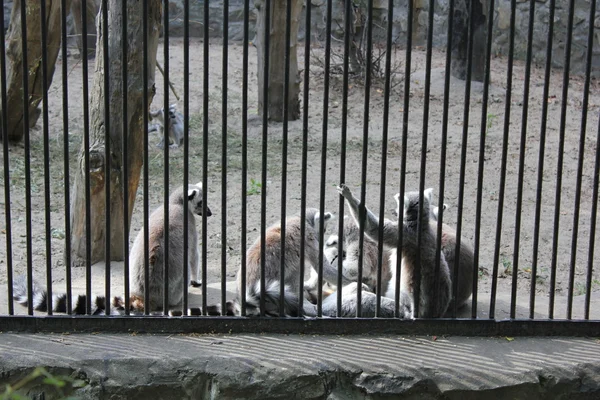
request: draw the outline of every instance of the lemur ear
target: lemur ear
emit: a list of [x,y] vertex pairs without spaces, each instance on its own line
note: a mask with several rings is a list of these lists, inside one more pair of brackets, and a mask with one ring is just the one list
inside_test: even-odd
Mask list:
[[[326,212],[323,214],[324,226],[326,226],[327,222],[331,221],[334,217],[334,215],[333,214],[329,212]],[[317,227],[318,227],[320,218],[321,218],[320,212],[316,212],[314,216],[314,226]]]
[[400,200],[400,193],[396,193],[394,196],[394,198],[398,205],[399,205],[400,201],[399,198]]
[[195,186],[198,186],[201,190],[203,188],[202,183],[203,182],[198,182],[200,183],[196,183]]
[[443,210],[445,210],[447,209],[447,204],[443,204],[443,208],[442,206]]
[[408,207],[409,203],[409,199],[405,194],[404,199],[404,209],[405,211]]
[[188,201],[190,201],[194,199],[199,193],[200,192],[196,189],[189,189],[188,192]]
[[430,202],[432,199],[433,188],[429,188],[424,190],[424,195]]

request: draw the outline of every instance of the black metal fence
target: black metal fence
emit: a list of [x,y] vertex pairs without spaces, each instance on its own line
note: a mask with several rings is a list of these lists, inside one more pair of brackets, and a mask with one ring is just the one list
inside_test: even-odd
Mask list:
[[[254,41],[263,48],[263,84],[259,87],[250,33],[251,17],[256,11],[249,1],[243,1],[243,41],[229,42],[229,0],[223,0],[222,40],[211,38],[210,1],[201,2],[204,19],[190,22],[190,1],[184,0],[182,15],[170,15],[169,1],[162,2],[162,75],[153,80],[150,17],[157,2],[141,2],[141,27],[131,23],[132,2],[101,1],[96,76],[101,76],[104,94],[118,89],[122,119],[113,118],[111,96],[89,97],[88,58],[69,56],[66,0],[61,0],[61,83],[49,84],[46,2],[41,2],[42,130],[29,125],[30,96],[23,96],[22,105],[7,104],[8,67],[23,67],[21,88],[29,88],[27,2],[20,1],[22,64],[9,64],[5,43],[16,38],[2,37],[0,55],[1,70],[5,224],[2,254],[0,318],[2,330],[49,331],[89,330],[175,332],[312,332],[321,333],[378,332],[486,335],[598,335],[600,331],[600,276],[596,268],[600,122],[598,81],[594,79],[596,2],[589,3],[586,48],[572,49],[575,1],[569,0],[567,32],[563,37],[553,31],[555,0],[550,1],[547,30],[545,64],[533,64],[536,1],[529,2],[527,39],[515,36],[516,0],[510,1],[507,54],[494,55],[494,17],[485,19],[483,47],[476,48],[473,2],[448,1],[445,47],[434,47],[435,1],[428,2],[425,43],[414,43],[416,12],[412,1],[407,2],[405,32],[394,33],[394,1],[384,4],[386,26],[377,26],[381,37],[373,40],[374,2],[325,2],[324,34],[317,31],[310,0],[304,6],[304,49],[298,46],[302,88],[299,99],[290,99],[292,47],[293,1],[285,2],[286,35],[282,53],[271,53],[271,42],[281,39],[269,34]],[[399,221],[406,192],[419,190],[418,215],[423,215],[424,189],[434,187],[439,207],[434,271],[423,271],[419,261],[413,273],[417,283],[431,272],[439,275],[449,257],[443,249],[447,224],[453,237],[452,294],[468,281],[469,302],[462,308],[455,300],[441,318],[402,318],[403,244],[394,256],[387,255],[380,223],[375,265],[376,295],[358,285],[350,313],[343,290],[327,290],[321,265],[330,261],[323,247],[328,238],[323,217],[316,226],[319,245],[315,313],[305,316],[305,277],[310,263],[306,207],[318,207],[320,217],[337,208],[338,221],[327,232],[338,234],[337,254],[344,255],[344,216],[349,207],[333,186],[342,183],[360,190],[360,204],[376,210],[379,221],[393,220],[394,194],[398,193]],[[199,248],[202,288],[188,288],[191,269],[181,268],[181,302],[173,307],[170,277],[179,264],[165,263],[160,277],[151,271],[154,232],[149,233],[151,207],[161,207],[165,222],[175,213],[168,198],[179,186],[202,180]],[[279,277],[277,289],[266,295],[269,283],[262,279],[257,289],[246,283],[257,250],[260,276],[268,275],[270,246],[276,242]],[[183,230],[167,223],[161,245],[165,256],[194,245],[186,227],[195,221],[183,217]],[[120,190],[123,226],[113,226],[110,218],[95,218],[91,200],[101,186],[105,197],[103,215],[115,214],[112,182],[135,191]],[[466,4],[464,80],[451,76],[459,34],[456,4]],[[143,247],[143,293],[131,293],[130,270],[136,267],[130,232],[141,232]],[[181,88],[183,144],[171,148],[168,109]],[[138,29],[143,34],[142,86],[129,69],[131,34]],[[12,107],[23,107],[23,145],[9,143],[7,120]],[[164,109],[163,150],[156,150],[148,124],[151,108]],[[269,121],[269,88],[280,83],[284,101],[281,123]],[[93,123],[105,129],[103,162],[90,158]],[[131,92],[142,91],[141,134],[131,131]],[[358,234],[357,282],[366,279],[366,236]],[[430,294],[424,285],[407,286],[414,299],[440,297],[438,277]],[[270,33],[277,20],[271,0],[263,0],[264,31]],[[300,304],[291,314],[282,301],[274,312],[267,303],[290,292]],[[571,52],[585,52],[585,74],[570,74]],[[120,32],[109,22],[109,5],[122,4]],[[143,148],[141,177],[131,173],[129,159]],[[269,225],[299,215],[299,236],[285,223],[273,232]],[[183,38],[170,38],[168,26],[176,18],[183,18]],[[482,82],[471,82],[477,51],[484,61]],[[344,10],[343,24],[332,34],[333,3]],[[257,316],[250,316],[247,291],[259,291]],[[364,54],[363,71],[381,70],[383,74],[359,73],[352,52]],[[301,99],[301,121],[290,121],[290,104]],[[162,285],[162,305],[151,307],[155,280]],[[345,260],[340,256],[332,265],[337,268],[337,287],[341,289]],[[189,27],[196,22],[203,25],[203,40],[189,37]],[[98,239],[105,245],[101,263],[94,259],[92,249]],[[460,256],[472,257],[472,271],[460,274]],[[276,58],[285,59],[283,74],[274,74],[269,64]],[[555,68],[557,40],[564,43],[562,68]],[[426,253],[427,239],[419,233],[417,261]],[[515,57],[515,40],[527,41],[525,56]],[[110,52],[109,35],[122,35],[118,51]],[[75,213],[85,211],[84,231],[74,227]],[[123,237],[122,252],[110,245],[116,230]],[[298,274],[299,287],[286,287],[287,274]],[[83,37],[88,37],[85,0],[81,16]],[[356,35],[356,13],[363,13],[362,35]],[[322,307],[328,294],[337,301],[333,310]],[[102,119],[91,121],[90,107],[101,109]],[[81,188],[86,209],[73,206]],[[393,287],[394,298],[385,300],[383,284]],[[409,312],[418,317],[423,303],[415,301]],[[383,276],[386,262],[392,261],[391,281]],[[488,0],[487,15],[504,5]],[[109,74],[115,61],[123,67],[118,77]],[[374,310],[364,308],[370,295],[376,299]],[[182,265],[192,264],[187,250],[182,252]],[[258,91],[262,91],[262,110],[256,112]],[[36,283],[46,276],[46,294]],[[84,172],[83,183],[73,179],[79,170]],[[401,222],[398,227],[399,244],[405,234]],[[359,230],[366,229],[361,206]],[[461,251],[461,243],[472,247],[472,254]],[[234,274],[240,279],[239,287],[231,288]],[[183,215],[188,215],[188,201],[182,200]],[[78,241],[85,243],[80,254],[73,244]],[[183,316],[168,316],[176,308]],[[194,307],[201,316],[187,314]]]

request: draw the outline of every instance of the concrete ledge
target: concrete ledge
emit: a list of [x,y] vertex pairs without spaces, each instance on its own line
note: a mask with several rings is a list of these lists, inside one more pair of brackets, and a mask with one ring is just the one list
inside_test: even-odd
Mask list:
[[[209,335],[45,334],[16,334],[0,333],[0,393],[5,383],[15,383],[37,366],[43,366],[58,374],[76,376],[88,382],[88,386],[75,392],[78,397],[94,399],[270,399],[289,398],[316,399],[379,399],[385,397],[416,399],[600,399],[600,343],[597,339],[577,338],[496,338],[372,336],[266,335]],[[44,389],[40,386],[29,387],[29,394],[34,395]],[[46,391],[46,399],[53,397]]]

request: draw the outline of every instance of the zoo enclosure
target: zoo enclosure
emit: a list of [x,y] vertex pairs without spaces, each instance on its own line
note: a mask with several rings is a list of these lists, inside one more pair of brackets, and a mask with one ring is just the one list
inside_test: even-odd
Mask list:
[[[575,1],[569,1],[567,31],[561,39],[564,45],[553,219],[549,226],[552,232],[547,316],[544,319],[535,316],[536,289],[540,239],[544,239],[539,230],[544,227],[541,221],[549,103],[551,104],[550,79],[555,58],[553,34],[555,2],[549,2],[550,11],[546,56],[544,61],[542,115],[538,130],[533,131],[539,141],[535,185],[535,207],[528,317],[517,318],[517,289],[518,289],[523,187],[526,179],[525,165],[527,139],[532,137],[532,130],[528,121],[529,93],[533,57],[534,12],[529,13],[516,182],[506,182],[513,99],[513,67],[515,66],[515,37],[517,1],[510,1],[508,51],[506,56],[506,87],[498,181],[494,183],[498,189],[493,252],[485,255],[492,257],[490,292],[484,294],[490,298],[488,319],[477,318],[480,272],[478,267],[475,272],[470,318],[449,318],[439,320],[400,321],[380,318],[367,321],[360,319],[335,318],[314,320],[285,318],[251,319],[226,317],[160,318],[155,316],[107,317],[77,316],[62,316],[41,317],[15,315],[15,306],[11,300],[13,279],[13,238],[11,229],[15,212],[11,208],[9,141],[3,140],[6,241],[5,247],[7,297],[7,316],[2,316],[2,325],[14,330],[69,330],[69,329],[91,329],[93,326],[108,330],[181,330],[223,331],[224,330],[348,332],[347,331],[370,331],[464,333],[465,334],[512,334],[554,333],[555,334],[597,334],[599,322],[590,320],[591,305],[594,292],[594,269],[596,243],[596,216],[598,199],[598,141],[589,141],[588,110],[598,111],[597,105],[589,103],[594,61],[594,44],[598,39],[594,36],[595,2],[591,2],[588,10],[584,81],[578,121],[580,122],[578,145],[576,148],[577,171],[575,177],[574,202],[567,216],[572,220],[568,262],[567,307],[564,321],[554,315],[559,252],[566,247],[560,247],[559,236],[566,207],[561,207],[563,157],[565,154],[565,143],[572,134],[567,129],[569,116],[569,92]],[[471,24],[464,24],[467,33],[462,47],[458,49],[454,39],[457,35],[454,24],[457,19],[447,17],[447,39],[443,49],[445,56],[443,80],[442,121],[430,122],[432,67],[435,1],[430,1],[427,13],[422,124],[410,124],[412,78],[415,67],[411,62],[413,56],[413,26],[415,9],[408,1],[405,35],[393,35],[394,11],[397,9],[391,0],[386,8],[388,25],[378,30],[386,34],[379,41],[372,42],[374,1],[364,2],[365,71],[371,70],[375,48],[380,50],[381,61],[385,60],[381,85],[384,98],[379,175],[381,191],[379,194],[381,216],[384,213],[389,164],[387,157],[391,141],[388,136],[390,118],[398,118],[396,114],[389,115],[392,79],[402,73],[402,130],[397,133],[400,140],[398,192],[406,192],[406,172],[411,168],[407,164],[410,128],[419,130],[420,143],[418,188],[424,189],[427,173],[430,169],[428,161],[428,137],[435,128],[440,131],[439,165],[431,167],[439,169],[439,177],[444,177],[447,164],[456,160],[446,160],[448,138],[449,101],[454,93],[451,90],[451,64],[461,62],[460,58],[452,58],[461,49],[464,51],[464,106],[459,164],[460,167],[456,196],[456,229],[460,238],[462,229],[466,179],[477,181],[473,241],[477,266],[482,245],[482,208],[484,201],[484,177],[486,172],[486,140],[491,121],[494,121],[488,112],[494,18],[476,27],[476,18],[470,18]],[[334,37],[330,34],[333,2],[326,2],[325,35],[312,35],[312,5],[308,2],[304,11],[305,24],[302,110],[310,110],[311,50],[319,40],[325,41],[321,66],[323,71],[323,94],[319,191],[319,209],[325,211],[327,165],[331,158],[328,151],[329,91],[331,86],[332,65],[330,63],[332,53],[342,54],[342,90],[339,177],[333,181],[342,182],[346,180],[346,130],[348,129],[348,88],[353,84],[349,69],[349,52],[352,47],[350,18],[344,18],[343,37]],[[228,1],[223,2],[223,37],[222,55],[223,69],[221,99],[221,305],[226,303],[227,250],[229,245],[227,239],[234,233],[228,230]],[[247,247],[247,205],[249,191],[248,179],[248,64],[250,36],[249,31],[249,15],[254,12],[247,1],[243,5],[243,70],[241,118],[242,141],[240,195],[241,198],[241,265],[243,266]],[[510,315],[507,321],[496,321],[495,316],[507,184],[516,184],[514,236],[510,293]],[[309,112],[302,112],[301,158],[287,157],[289,121],[287,109],[289,106],[285,101],[281,136],[282,161],[280,173],[283,176],[279,194],[282,200],[280,219],[290,215],[285,200],[287,197],[287,165],[298,161],[302,172],[300,213],[303,213],[307,199],[307,153],[310,139]],[[211,99],[209,67],[211,53],[209,1],[202,2],[204,35],[202,81],[203,81],[202,123],[202,181],[205,188],[208,184],[210,118]],[[478,145],[471,154],[475,155],[477,168],[472,176],[467,176],[469,120],[472,108],[471,79],[474,67],[474,51],[484,61]],[[22,96],[25,168],[26,271],[31,294],[33,275],[31,213],[31,172],[28,160],[30,160],[29,104],[26,96]],[[189,181],[190,101],[189,84],[189,1],[183,1],[184,43],[183,112],[186,139],[184,140],[182,184]],[[68,118],[64,116],[64,195],[65,268],[67,298],[71,300],[71,223]],[[264,237],[267,221],[268,147],[275,128],[269,124],[269,107],[262,107],[260,236]],[[46,161],[49,160],[48,89],[42,91],[42,117],[44,130],[40,136],[44,139],[44,194],[46,252],[50,254],[51,223],[50,178]],[[578,263],[578,252],[584,251],[583,262],[586,264],[583,316],[574,318],[575,271]],[[66,11],[61,11],[62,45],[63,111],[66,113],[69,94],[66,82],[68,71]],[[163,29],[164,73],[163,106],[169,108],[169,29]],[[369,158],[369,124],[364,124],[361,153],[361,189],[367,189],[367,162]],[[84,148],[89,148],[90,126],[87,94],[87,58],[83,58]],[[94,292],[91,284],[92,269],[91,234],[86,235],[85,277],[86,276],[87,310],[89,314],[91,295]],[[111,91],[109,35],[102,36],[102,60],[104,68],[103,93]],[[369,121],[372,112],[371,97],[375,87],[371,74],[364,74],[363,121]],[[103,96],[104,125],[107,141],[112,140],[111,130],[114,126],[124,123],[123,131],[127,132],[128,124],[112,118],[109,96]],[[149,154],[147,124],[143,124],[143,194],[149,194]],[[1,48],[3,132],[7,132],[5,125],[9,109],[6,100],[7,72],[4,46]],[[591,194],[585,215],[588,216],[587,237],[583,236],[588,248],[581,250],[582,237],[579,236],[582,193]],[[29,87],[26,55],[28,45],[26,19],[21,17],[22,53],[24,54],[22,87]],[[111,239],[105,241],[106,265],[105,296],[111,298]],[[391,71],[393,49],[402,46],[405,52],[403,70]],[[266,81],[270,79],[269,60],[282,54],[269,55],[269,40],[275,40],[266,35],[263,44],[265,51],[263,70]],[[466,5],[458,0],[449,2],[448,16],[465,11],[472,17],[476,12],[474,3],[462,10],[457,6]],[[55,284],[52,278],[54,267],[50,256],[47,256],[46,281],[50,298]],[[110,167],[115,155],[106,147],[104,168],[106,181],[116,170]],[[125,272],[127,271],[127,251],[129,246],[129,218],[123,218]],[[110,31],[108,23],[108,10],[103,0],[98,22],[105,33]],[[173,183],[170,181],[169,162],[164,163],[164,194],[165,203]],[[474,49],[475,32],[483,26],[486,40],[484,42],[483,52]],[[440,204],[443,204],[447,189],[443,178],[435,186]],[[127,62],[122,70],[123,100],[128,100]],[[207,252],[204,247],[202,252],[202,282],[207,282]],[[169,2],[163,1],[162,26],[169,26]],[[147,122],[150,96],[143,94],[143,120]],[[287,40],[283,59],[287,61],[284,75],[289,75],[290,46]],[[202,217],[202,244],[207,243],[207,219]],[[149,212],[148,195],[144,195],[143,220],[147,221]],[[111,207],[110,185],[105,186],[106,202],[104,206],[109,211]],[[127,135],[122,140],[121,156],[126,159],[127,153]],[[263,104],[268,103],[268,85],[263,85]],[[128,299],[128,274],[124,273],[124,294]],[[142,18],[144,38],[148,38],[147,18]],[[592,183],[592,191],[584,191],[583,178]],[[122,115],[128,116],[127,101],[121,101]],[[174,151],[165,146],[163,155],[167,161]],[[148,61],[144,60],[144,81],[148,82]],[[202,306],[206,314],[207,293],[202,291]],[[106,219],[104,230],[112,233],[111,219]],[[187,286],[182,288],[184,295],[183,309],[187,309]],[[89,168],[86,168],[85,189],[90,187]],[[343,10],[347,16],[353,11],[346,0]],[[282,90],[287,94],[290,80],[284,78]],[[41,32],[47,32],[46,18],[41,18]],[[89,152],[84,152],[84,165],[90,166]],[[148,15],[148,7],[153,6],[143,1],[143,15]],[[127,168],[121,170],[123,183],[128,180]],[[91,215],[90,201],[86,201],[85,216]],[[338,209],[339,216],[344,214],[344,204],[340,200]],[[86,232],[91,232],[91,218],[86,218]],[[26,14],[27,2],[20,3],[22,16]],[[41,48],[46,49],[46,35],[41,35]],[[494,0],[487,3],[488,10],[496,10]],[[41,63],[45,65],[48,55],[42,50]],[[127,37],[128,24],[123,22],[123,37]],[[542,7],[532,1],[529,3],[530,10]],[[39,13],[46,13],[46,3],[42,1]],[[123,2],[123,15],[127,16],[128,2]],[[84,36],[86,36],[86,16],[82,15]],[[144,40],[144,57],[148,57],[147,40]],[[584,154],[591,154],[590,162],[584,164]],[[265,31],[269,31],[270,16],[267,14]],[[365,190],[360,191],[363,204],[367,195]],[[61,10],[67,10],[67,1],[61,2]],[[205,208],[207,203],[207,191],[203,191]],[[126,57],[127,47],[118,50]],[[265,0],[264,10],[272,3]],[[451,310],[452,317],[457,317],[456,310]],[[86,191],[85,198],[90,199],[91,193]],[[143,85],[144,91],[150,89],[148,84]],[[121,212],[128,216],[129,208]],[[323,244],[324,232],[319,232]],[[27,314],[34,315],[31,306]],[[45,82],[48,82],[48,76],[41,77]],[[341,47],[332,42],[341,41]],[[42,83],[42,87],[48,88],[48,83]],[[286,12],[291,13],[291,3]],[[388,192],[388,197],[397,191]],[[374,203],[366,202],[372,208]]]

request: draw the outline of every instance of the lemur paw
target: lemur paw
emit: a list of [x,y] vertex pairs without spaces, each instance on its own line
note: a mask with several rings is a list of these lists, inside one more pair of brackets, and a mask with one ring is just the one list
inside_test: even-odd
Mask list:
[[201,281],[197,281],[193,280],[189,282],[192,287],[200,287],[202,286],[202,282]]
[[337,188],[338,191],[340,195],[347,199],[350,199],[352,196],[352,194],[349,188],[345,183],[341,183]]
[[170,144],[169,147],[171,149],[175,149],[179,148],[179,145],[175,143],[174,144]]

